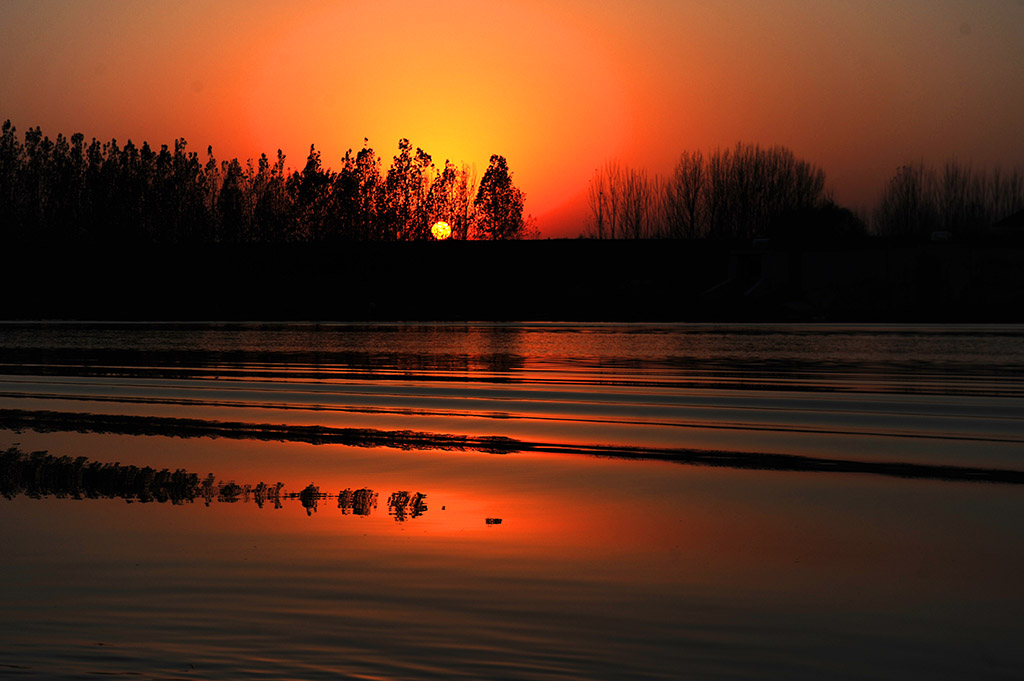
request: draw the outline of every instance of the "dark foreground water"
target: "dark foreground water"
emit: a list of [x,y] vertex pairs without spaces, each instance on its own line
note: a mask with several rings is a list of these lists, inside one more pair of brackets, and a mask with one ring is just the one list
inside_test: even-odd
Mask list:
[[[1024,657],[1024,327],[503,325],[4,325],[0,332],[0,551],[0,678],[439,679],[1019,678]],[[178,486],[161,486],[159,470],[180,471]]]

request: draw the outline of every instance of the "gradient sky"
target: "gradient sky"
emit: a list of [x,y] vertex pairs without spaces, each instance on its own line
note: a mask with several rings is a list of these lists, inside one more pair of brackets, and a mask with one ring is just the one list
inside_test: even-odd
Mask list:
[[58,133],[159,145],[183,136],[201,155],[211,143],[217,159],[249,158],[283,149],[292,168],[302,167],[311,142],[334,169],[347,148],[361,148],[365,136],[388,166],[402,136],[431,154],[439,165],[447,158],[475,165],[481,176],[492,153],[505,155],[544,236],[575,236],[581,232],[587,184],[595,168],[612,158],[665,174],[683,150],[731,147],[738,141],[790,147],[798,156],[822,166],[839,203],[867,209],[898,165],[917,160],[938,163],[953,157],[979,167],[1024,165],[1024,0],[732,0],[580,0],[326,1],[176,0],[165,2],[0,0],[0,119],[11,119],[20,132],[38,124],[51,138]]

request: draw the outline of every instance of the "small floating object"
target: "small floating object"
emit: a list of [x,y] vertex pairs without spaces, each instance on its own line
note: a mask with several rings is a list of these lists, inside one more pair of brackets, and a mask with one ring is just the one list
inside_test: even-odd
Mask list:
[[500,518],[486,518],[484,522],[488,525],[495,525],[502,524],[502,519]]

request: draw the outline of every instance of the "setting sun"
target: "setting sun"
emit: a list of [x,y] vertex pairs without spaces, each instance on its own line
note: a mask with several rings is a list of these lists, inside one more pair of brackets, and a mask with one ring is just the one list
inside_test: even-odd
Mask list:
[[447,222],[439,221],[434,224],[431,229],[431,233],[436,240],[443,240],[448,239],[451,235],[451,229]]

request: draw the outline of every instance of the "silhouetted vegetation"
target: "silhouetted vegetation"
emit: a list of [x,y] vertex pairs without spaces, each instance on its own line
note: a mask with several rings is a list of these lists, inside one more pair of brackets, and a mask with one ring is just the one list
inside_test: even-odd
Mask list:
[[944,237],[961,239],[983,234],[999,221],[1024,209],[1024,172],[1019,167],[1007,172],[997,168],[987,171],[979,171],[957,161],[948,161],[939,172],[921,163],[899,167],[886,186],[874,211],[873,228],[879,235],[893,237],[927,237],[942,232]]
[[493,155],[473,203],[477,211],[476,234],[478,238],[499,240],[516,239],[525,236],[528,228],[523,215],[524,202],[522,192],[513,185],[507,163],[502,156]]
[[473,169],[447,161],[438,169],[429,154],[402,138],[389,169],[383,175],[381,160],[367,144],[357,152],[347,151],[337,172],[324,167],[320,153],[312,145],[302,170],[290,171],[280,150],[273,160],[262,154],[257,161],[217,161],[210,146],[204,158],[189,149],[184,138],[154,150],[148,143],[88,142],[80,133],[51,140],[38,127],[29,129],[21,142],[11,121],[6,121],[0,137],[0,241],[141,244],[328,242],[346,240],[409,241],[431,239],[430,225],[441,220],[452,226],[452,239],[506,239],[527,237],[529,220],[523,217],[523,194],[513,183],[505,158],[494,155],[478,190]]
[[595,238],[671,238],[748,239],[757,237],[807,240],[858,236],[865,233],[864,224],[850,211],[835,205],[826,191],[824,170],[795,157],[791,151],[783,147],[762,148],[756,145],[738,144],[734,149],[720,150],[706,156],[701,152],[684,152],[672,173],[666,179],[650,178],[646,172],[613,162],[596,171],[589,187],[590,217],[586,235]]
[[948,161],[939,172],[922,164],[901,166],[883,190],[871,217],[870,228],[855,213],[834,203],[826,188],[824,170],[797,158],[785,147],[762,148],[756,145],[738,144],[734,149],[718,150],[706,157],[701,151],[684,152],[668,178],[650,177],[647,172],[612,161],[596,171],[588,188],[590,212],[585,236],[601,239],[667,238],[733,240],[768,238],[810,243],[821,240],[847,240],[872,233],[884,237],[911,238],[969,238],[1001,232],[992,226],[1024,209],[1024,172],[1020,169],[979,171],[956,161]]

